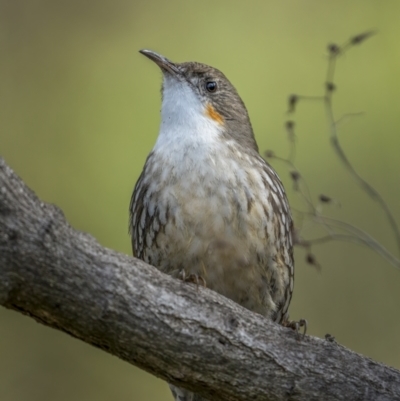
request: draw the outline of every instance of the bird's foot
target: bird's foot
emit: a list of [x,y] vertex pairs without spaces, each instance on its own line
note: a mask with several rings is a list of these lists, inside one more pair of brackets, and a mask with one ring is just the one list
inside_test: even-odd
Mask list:
[[286,327],[293,329],[295,332],[299,334],[302,327],[304,327],[303,336],[302,335],[303,339],[305,335],[307,330],[308,324],[306,319],[301,319],[297,321],[291,321],[287,320],[283,322],[282,323],[283,326]]
[[207,288],[206,281],[203,277],[196,274],[191,273],[190,275],[186,276],[184,269],[183,271],[182,269],[181,276],[182,281],[190,283],[194,283],[198,288],[200,285]]

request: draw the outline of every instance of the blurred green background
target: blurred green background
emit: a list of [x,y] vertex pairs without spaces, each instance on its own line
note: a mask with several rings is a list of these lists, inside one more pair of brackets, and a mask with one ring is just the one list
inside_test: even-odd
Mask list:
[[[42,0],[0,0],[0,153],[8,163],[41,198],[60,206],[73,226],[94,235],[103,245],[130,254],[130,241],[127,233],[128,207],[131,191],[157,135],[159,120],[161,75],[156,66],[137,52],[142,48],[154,49],[177,61],[197,60],[223,70],[237,88],[247,105],[261,150],[271,149],[284,157],[289,146],[284,128],[287,95],[291,93],[311,95],[322,92],[327,63],[325,48],[329,42],[343,43],[349,36],[374,28],[380,33],[339,59],[336,77],[338,91],[335,97],[336,115],[363,110],[364,115],[350,120],[340,128],[340,139],[355,167],[382,193],[400,223],[400,134],[399,94],[400,90],[400,2],[396,0],[320,1],[316,0],[260,1],[212,1]],[[322,267],[320,272],[304,263],[304,251],[298,249],[295,292],[291,308],[291,318],[308,318],[310,334],[321,337],[330,332],[342,345],[400,369],[400,273],[371,251],[348,243],[331,243],[313,249]],[[166,384],[142,371],[64,334],[40,325],[14,312],[0,308],[0,397],[2,401],[131,400],[172,400]],[[298,141],[296,163],[306,178],[313,194],[326,193],[340,200],[342,207],[326,211],[368,231],[394,252],[394,240],[382,213],[354,184],[329,148],[323,105],[315,101],[300,104],[295,116]],[[273,163],[287,186],[291,204],[301,207],[299,197],[293,190],[285,165]],[[317,231],[310,229],[303,234],[311,236]]]

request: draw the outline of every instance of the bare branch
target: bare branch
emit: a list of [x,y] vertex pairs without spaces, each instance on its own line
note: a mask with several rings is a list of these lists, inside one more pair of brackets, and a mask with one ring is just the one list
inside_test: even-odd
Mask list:
[[211,400],[237,401],[242,400],[346,400],[350,399],[377,400],[400,400],[400,372],[361,356],[333,342],[308,336],[301,340],[295,333],[245,309],[212,291],[173,279],[141,261],[102,247],[93,238],[70,227],[57,207],[41,202],[0,158],[0,305],[21,312],[48,326],[58,329],[123,359],[149,372],[170,382],[197,392]]
[[338,51],[330,52],[328,65],[325,98],[324,97],[327,118],[329,126],[331,144],[335,152],[349,173],[355,181],[365,192],[370,198],[377,202],[384,212],[393,231],[396,241],[398,252],[400,256],[400,230],[387,204],[377,190],[358,174],[354,167],[346,155],[340,143],[337,131],[337,127],[338,125],[334,116],[334,113],[332,101],[332,93],[335,86],[334,81],[334,77],[336,61],[338,56],[346,51],[352,46],[363,43],[367,39],[375,34],[375,31],[369,31],[351,37],[340,49],[342,50]]
[[[345,120],[363,114],[359,112],[347,113],[337,120],[334,114],[333,97],[336,87],[334,80],[337,59],[352,47],[362,43],[377,33],[374,31],[367,31],[352,37],[342,45],[332,44],[327,45],[328,55],[328,61],[325,84],[325,92],[323,96],[306,96],[295,94],[291,94],[288,99],[288,113],[294,114],[299,101],[310,100],[323,101],[329,129],[330,143],[334,152],[356,183],[370,198],[374,200],[383,211],[393,232],[397,247],[398,255],[400,255],[400,229],[388,205],[378,191],[357,172],[341,145],[338,134],[338,128]],[[296,146],[294,129],[295,123],[291,120],[286,123],[290,148],[289,158],[285,159],[277,156],[273,151],[268,151],[264,156],[285,162],[292,169],[290,175],[294,184],[294,190],[299,193],[308,206],[309,212],[298,212],[302,217],[310,216],[313,222],[320,224],[326,229],[328,235],[319,239],[305,240],[300,236],[300,231],[297,226],[296,245],[307,248],[310,255],[312,245],[339,240],[352,242],[364,245],[379,254],[387,261],[395,267],[400,269],[400,259],[393,254],[367,233],[343,221],[327,218],[321,214],[319,208],[315,206],[307,186],[306,182],[295,165],[294,160],[296,153]],[[335,226],[345,231],[347,234],[335,232]]]

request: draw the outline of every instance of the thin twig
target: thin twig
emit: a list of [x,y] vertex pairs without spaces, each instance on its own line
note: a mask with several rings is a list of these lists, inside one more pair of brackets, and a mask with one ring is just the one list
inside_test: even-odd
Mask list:
[[[337,59],[352,47],[361,43],[373,35],[376,31],[369,31],[352,37],[341,46],[334,44],[327,45],[329,55],[325,86],[325,92],[323,96],[305,96],[294,94],[290,95],[288,102],[289,106],[288,113],[294,113],[299,100],[319,100],[324,102],[329,129],[331,146],[338,157],[352,177],[367,195],[377,202],[384,212],[394,233],[399,255],[400,253],[400,230],[388,206],[378,191],[359,175],[346,155],[340,143],[337,130],[339,125],[349,118],[363,114],[361,112],[347,113],[337,120],[335,118],[332,98],[337,86],[334,81]],[[306,182],[295,164],[296,145],[293,121],[287,121],[286,126],[290,147],[288,159],[280,158],[270,151],[266,153],[268,157],[272,157],[285,163],[291,168],[291,177],[294,183],[294,188],[300,195],[307,205],[309,212],[297,211],[302,217],[307,216],[314,222],[322,225],[329,235],[312,240],[301,239],[296,226],[297,237],[296,244],[303,247],[307,248],[312,257],[310,249],[312,244],[323,243],[334,240],[344,240],[366,245],[379,254],[394,266],[400,269],[400,260],[396,257],[366,232],[348,223],[323,216],[320,211],[318,206],[315,206]],[[320,201],[324,203],[331,203],[332,198],[320,195]],[[344,234],[335,232],[339,229],[351,234]]]
[[[395,267],[400,268],[400,260],[398,259],[390,252],[371,236],[366,232],[353,225],[340,220],[335,219],[324,216],[318,216],[312,215],[316,222],[325,225],[323,226],[336,227],[344,231],[352,233],[352,235],[347,235],[347,239],[353,242],[357,242],[366,245],[380,255]],[[346,240],[341,234],[335,233],[329,233],[329,235],[333,240],[335,239]]]
[[337,57],[350,47],[363,41],[375,33],[371,31],[353,37],[341,47],[339,51],[331,51],[329,57],[325,95],[324,99],[330,134],[330,142],[336,154],[342,162],[349,173],[356,182],[367,194],[370,198],[377,202],[385,213],[394,234],[399,254],[400,256],[400,231],[395,219],[387,204],[377,190],[373,187],[364,179],[360,176],[351,163],[345,153],[340,143],[337,133],[337,123],[335,120],[333,108],[332,97],[334,86],[334,76]]

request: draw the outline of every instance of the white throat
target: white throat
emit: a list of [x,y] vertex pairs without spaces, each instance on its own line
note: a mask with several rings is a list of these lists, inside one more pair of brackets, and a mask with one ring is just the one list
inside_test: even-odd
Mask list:
[[218,138],[221,133],[221,125],[209,117],[206,112],[206,107],[201,101],[199,97],[188,83],[169,76],[165,76],[161,114],[161,123],[159,135],[153,150],[155,152],[160,151],[176,161],[181,160],[184,155],[194,157],[188,154],[193,152],[191,151],[203,153],[209,151],[216,146],[219,141]]

